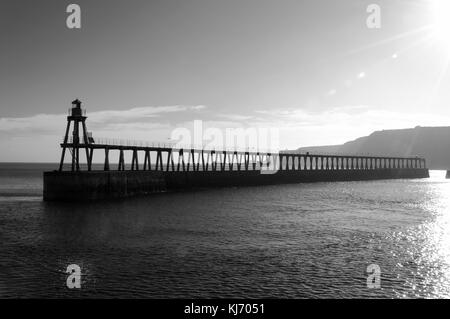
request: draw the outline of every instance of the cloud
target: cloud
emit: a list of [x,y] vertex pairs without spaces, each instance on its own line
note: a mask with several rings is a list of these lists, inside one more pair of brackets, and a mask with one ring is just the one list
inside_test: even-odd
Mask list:
[[110,111],[112,110],[104,111],[100,111],[89,114],[89,121],[93,123],[113,123],[136,122],[141,122],[150,119],[160,118],[164,115],[168,113],[177,113],[181,112],[202,110],[206,107],[202,105],[192,106],[188,106],[177,105],[173,106],[166,106],[144,107],[139,107],[126,110]]
[[256,111],[261,117],[256,124],[249,122],[248,125],[269,125],[280,128],[280,133],[281,145],[286,145],[287,148],[296,148],[300,146],[323,145],[340,144],[359,137],[368,135],[374,131],[386,129],[391,129],[410,128],[418,125],[425,126],[446,126],[450,121],[450,117],[445,117],[439,114],[390,111],[397,108],[384,109],[362,105],[355,106],[333,107],[324,110],[316,111],[309,111],[301,109],[289,108],[284,108]]
[[246,121],[251,119],[255,117],[250,115],[231,114],[219,114],[216,116],[233,121]]
[[[382,109],[365,105],[356,105],[322,108],[315,110],[296,108],[278,108],[262,109],[238,114],[212,111],[204,106],[189,106],[178,105],[172,106],[141,107],[118,111],[107,110],[88,113],[88,130],[93,132],[95,138],[103,137],[117,139],[127,139],[152,142],[167,142],[174,130],[181,127],[192,131],[194,120],[202,120],[203,129],[212,128],[225,132],[227,128],[254,128],[279,129],[280,148],[294,149],[303,146],[340,144],[371,133],[376,130],[405,128],[418,126],[444,126],[450,123],[450,118],[439,114],[392,111],[397,108]],[[39,145],[40,149],[47,147],[49,151],[35,156],[50,161],[58,158],[59,147],[58,142],[64,133],[67,114],[38,114],[33,116],[20,118],[0,118],[0,146],[10,150],[1,154],[0,160],[24,160],[24,155],[18,151],[22,149],[31,149]],[[20,149],[15,145],[21,145]]]
[[57,126],[59,129],[61,125],[65,125],[65,114],[38,114],[30,117],[16,118],[0,118],[0,133],[6,133],[24,135],[22,134],[38,133],[47,134],[55,132]]
[[444,125],[448,122],[449,118],[443,118],[440,114],[422,113],[415,113],[399,111],[391,111],[388,109],[384,109],[362,105],[351,105],[339,107],[331,107],[317,111],[306,110],[299,108],[284,108],[255,111],[267,121],[275,123],[280,121],[284,126],[289,125],[326,126],[334,125],[343,126],[349,124],[353,126],[366,125],[375,123],[380,124],[384,124],[389,126],[393,125],[398,127],[404,124],[411,125]]
[[[168,125],[161,124],[164,119],[175,118],[177,113],[195,112],[205,109],[205,106],[201,105],[192,106],[176,105],[174,106],[161,106],[139,107],[126,110],[109,110],[93,112],[88,114],[88,128],[92,129],[108,131],[126,129],[145,130],[164,127]],[[38,114],[30,117],[14,118],[0,118],[0,134],[17,135],[30,135],[39,134],[44,135],[63,134],[66,123],[66,118],[67,114]],[[171,117],[167,116],[171,113]]]

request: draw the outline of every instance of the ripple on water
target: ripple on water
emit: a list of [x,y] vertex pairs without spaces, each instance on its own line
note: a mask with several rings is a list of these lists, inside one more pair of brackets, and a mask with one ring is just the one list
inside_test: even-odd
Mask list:
[[[435,177],[427,180],[404,180],[303,184],[256,187],[229,188],[157,195],[111,202],[63,204],[42,202],[39,188],[20,188],[16,182],[13,190],[0,193],[0,261],[3,270],[0,274],[0,297],[189,297],[271,297],[344,298],[367,297],[375,298],[450,297],[450,183]],[[65,288],[65,268],[72,263],[80,264],[83,274],[82,289],[75,293]],[[367,289],[367,267],[372,263],[381,267],[381,289]],[[35,173],[28,185],[37,185]]]

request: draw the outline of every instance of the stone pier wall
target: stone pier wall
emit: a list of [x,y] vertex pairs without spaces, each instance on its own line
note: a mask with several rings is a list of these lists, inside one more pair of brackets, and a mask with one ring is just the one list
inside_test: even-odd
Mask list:
[[262,185],[292,183],[315,182],[350,181],[385,179],[400,179],[425,178],[429,177],[428,168],[388,168],[384,169],[353,169],[331,170],[284,170],[271,174],[262,174],[259,170],[251,171],[171,171],[167,172],[163,171],[80,171],[76,172],[66,171],[44,172],[44,201],[84,201],[128,197],[175,190],[185,190],[197,188],[214,187]]

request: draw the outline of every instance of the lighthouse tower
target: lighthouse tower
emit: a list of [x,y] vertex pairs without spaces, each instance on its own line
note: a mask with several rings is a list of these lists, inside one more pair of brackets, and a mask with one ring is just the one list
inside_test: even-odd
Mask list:
[[[59,170],[62,171],[63,167],[66,150],[67,148],[71,152],[72,158],[71,171],[80,171],[79,156],[79,152],[80,148],[84,148],[86,152],[86,157],[88,165],[88,170],[91,170],[90,154],[88,145],[90,141],[86,127],[86,122],[85,124],[87,118],[85,110],[81,108],[81,101],[77,99],[72,102],[72,106],[69,110],[69,113],[67,117],[67,125],[63,143],[61,145],[62,149],[62,153]],[[72,122],[73,124],[73,129],[71,138],[69,138],[69,131]],[[80,143],[80,123],[82,130],[82,135],[83,143]]]

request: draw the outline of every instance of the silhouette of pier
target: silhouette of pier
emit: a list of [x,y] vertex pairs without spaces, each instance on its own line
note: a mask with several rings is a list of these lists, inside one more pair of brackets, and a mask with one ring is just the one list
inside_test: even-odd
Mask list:
[[[92,170],[92,166],[94,151],[104,153],[104,171],[114,170],[122,171],[128,169],[125,160],[125,152],[131,152],[132,160],[128,170],[185,171],[196,171],[263,170],[367,170],[390,169],[413,169],[426,167],[425,159],[416,157],[393,157],[358,155],[339,155],[258,151],[233,149],[222,150],[187,147],[181,147],[167,143],[149,143],[145,142],[104,138],[95,138],[87,131],[85,122],[87,118],[79,100],[75,100],[69,116],[64,140],[61,146],[63,150],[59,170],[63,171],[65,152],[68,148],[72,155],[71,171],[80,171],[80,149],[86,152],[87,171]],[[116,150],[119,154],[119,161],[115,167],[110,162],[110,154]],[[144,163],[139,163],[139,152],[144,154]],[[72,137],[68,136],[72,121],[74,127]],[[80,138],[79,129],[80,123],[83,129],[82,139]],[[157,159],[152,164],[152,158]]]
[[[343,181],[400,178],[423,178],[428,176],[425,159],[417,157],[395,157],[364,155],[343,155],[317,154],[239,149],[210,149],[190,146],[182,147],[165,143],[152,143],[104,138],[97,138],[87,131],[85,110],[81,107],[81,103],[78,99],[73,102],[67,118],[67,128],[61,145],[62,153],[58,171],[44,173],[44,199],[51,200],[95,199],[127,196],[178,189],[188,189],[194,187],[229,186],[289,183],[324,181]],[[103,170],[93,170],[94,154],[104,154]],[[71,163],[67,171],[64,163],[67,152],[71,153]],[[86,155],[86,169],[80,164],[80,151]],[[118,155],[118,162],[112,164],[110,160],[113,151]],[[131,165],[125,162],[125,152],[131,153]],[[72,126],[72,135],[68,134]],[[138,161],[143,157],[143,163]]]

